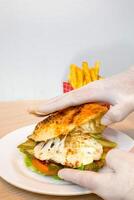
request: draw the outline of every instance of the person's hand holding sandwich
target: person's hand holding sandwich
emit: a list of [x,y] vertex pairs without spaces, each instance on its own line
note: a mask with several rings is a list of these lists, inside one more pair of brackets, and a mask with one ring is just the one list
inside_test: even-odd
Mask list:
[[[70,92],[54,98],[45,102],[37,108],[32,108],[32,112],[37,114],[44,115],[72,106],[80,105],[85,103],[92,102],[104,102],[110,104],[111,106],[110,108],[103,117],[100,124],[107,125],[120,121],[124,119],[130,113],[134,111],[134,66],[128,70],[122,73],[103,80],[99,80],[91,83],[79,89],[74,90]],[[100,174],[96,172],[88,171],[84,171],[73,169],[61,169],[58,174],[62,178],[85,187],[89,189],[98,195],[107,200],[117,200],[121,199],[126,200],[134,200],[134,149],[130,152],[126,152],[114,149],[109,151],[106,157],[106,163],[113,171],[106,174]]]

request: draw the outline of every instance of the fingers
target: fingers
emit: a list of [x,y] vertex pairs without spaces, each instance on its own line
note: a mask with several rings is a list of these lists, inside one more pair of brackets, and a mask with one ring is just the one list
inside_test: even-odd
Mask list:
[[134,147],[129,151],[132,153],[134,153]]
[[124,103],[116,104],[115,106],[111,107],[109,111],[104,115],[101,121],[102,124],[104,125],[108,125],[114,123],[114,122],[118,122],[122,120],[126,117],[128,116],[128,115],[131,111],[132,107],[130,106],[129,105],[127,102],[122,102]]
[[[64,99],[64,95],[60,95],[62,96],[58,96],[51,99],[47,100],[39,105],[37,106],[38,105],[34,106],[31,106],[28,110],[29,113],[39,115],[46,115],[53,112],[57,111],[57,109],[54,109],[54,105],[57,104],[55,103],[60,101],[60,99]],[[50,105],[51,107],[48,106]]]
[[114,170],[116,170],[116,169],[121,167],[122,166],[119,166],[123,164],[119,162],[120,158],[120,150],[114,149],[110,150],[107,154],[106,159],[106,163],[108,166],[109,167]]
[[128,164],[129,164],[132,157],[132,154],[128,152],[123,151],[118,149],[113,149],[109,151],[106,157],[106,164],[112,169],[117,172],[117,171],[122,170],[124,170]]
[[46,115],[53,112],[60,110],[67,107],[71,106],[71,101],[68,100],[71,98],[71,94],[67,93],[69,94],[64,94],[60,96],[53,98],[42,104],[37,107],[35,107],[31,108],[30,112],[34,114],[41,115]]
[[93,191],[99,190],[98,189],[98,188],[103,187],[104,187],[108,184],[110,176],[112,175],[108,174],[102,174],[90,171],[83,171],[72,169],[63,169],[59,171],[58,175],[65,180],[69,181],[82,186],[87,188]]
[[79,89],[74,90],[68,93],[62,95],[58,97],[56,97],[47,101],[46,102],[35,109],[31,109],[31,112],[34,113],[42,115],[44,115],[60,110],[68,107],[71,106],[79,105],[88,102],[101,101],[105,101],[105,99],[106,95],[103,95],[103,91],[101,91],[101,84],[98,84],[96,80],[96,84],[94,81],[93,85],[91,82],[90,85],[87,85]]

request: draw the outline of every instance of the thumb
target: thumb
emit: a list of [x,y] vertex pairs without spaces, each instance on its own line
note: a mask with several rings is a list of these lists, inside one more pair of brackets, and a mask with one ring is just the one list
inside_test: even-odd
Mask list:
[[103,125],[107,125],[111,124],[115,122],[118,122],[122,120],[126,117],[127,117],[129,113],[130,113],[132,108],[131,107],[128,103],[124,102],[123,103],[117,104],[116,105],[111,107],[108,112],[104,115],[101,121],[101,122]]
[[59,177],[61,177],[63,179],[79,185],[87,188],[93,191],[94,192],[100,188],[104,187],[105,188],[107,184],[108,184],[111,179],[111,174],[95,173],[97,172],[89,171],[84,171],[73,169],[63,169],[58,172]]

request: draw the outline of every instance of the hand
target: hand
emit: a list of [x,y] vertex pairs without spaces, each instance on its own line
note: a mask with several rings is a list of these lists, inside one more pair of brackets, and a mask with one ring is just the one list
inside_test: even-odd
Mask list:
[[113,105],[110,109],[105,115],[102,119],[102,124],[106,125],[123,120],[126,116],[134,110],[134,67],[133,67],[129,69],[129,70],[106,79],[92,82],[85,86],[79,89],[74,90],[70,92],[54,98],[47,101],[43,104],[36,108],[31,108],[31,112],[36,114],[45,115],[52,112],[71,106],[73,106],[81,104],[88,102],[92,102],[99,101],[106,102],[112,105]]
[[62,178],[68,181],[70,181],[77,184],[87,188],[93,192],[106,200],[133,200],[134,198],[134,153],[132,152],[124,152],[116,149],[110,151],[107,155],[106,160],[107,165],[112,169],[113,169],[113,172],[102,173],[98,173],[89,171],[83,171],[72,169],[63,169],[59,171],[58,175]]

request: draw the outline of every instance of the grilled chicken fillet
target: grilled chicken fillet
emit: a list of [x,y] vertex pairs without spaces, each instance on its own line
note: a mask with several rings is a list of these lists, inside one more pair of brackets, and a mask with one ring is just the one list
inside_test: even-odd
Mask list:
[[102,145],[89,135],[89,133],[83,133],[79,130],[75,131],[77,132],[72,132],[67,135],[63,136],[61,136],[51,139],[47,142],[41,142],[35,146],[34,151],[34,156],[38,159],[43,161],[44,160],[50,160],[68,167],[76,168],[81,166],[82,165],[86,165],[91,163],[95,160],[99,160],[100,159],[103,152],[103,150]]

